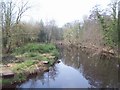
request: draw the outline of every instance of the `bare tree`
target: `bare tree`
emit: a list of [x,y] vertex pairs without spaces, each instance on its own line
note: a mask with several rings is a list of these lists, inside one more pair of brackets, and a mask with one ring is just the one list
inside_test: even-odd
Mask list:
[[119,47],[118,45],[119,55],[120,53],[120,2],[119,0],[118,7],[118,27],[117,25],[118,33],[118,43]]
[[7,0],[9,1],[4,1],[0,2],[1,17],[0,17],[2,22],[1,23],[3,35],[3,44],[5,48],[7,54],[10,50],[11,48],[11,39],[10,39],[13,33],[11,35],[11,31],[13,30],[13,27],[16,31],[19,27],[18,26],[20,25],[18,25],[23,15],[30,7],[28,6],[28,2],[24,2],[22,1],[18,3],[15,3],[11,0]]

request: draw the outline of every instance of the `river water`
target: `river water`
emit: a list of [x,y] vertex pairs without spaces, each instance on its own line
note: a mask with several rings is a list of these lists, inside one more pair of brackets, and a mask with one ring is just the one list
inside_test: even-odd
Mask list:
[[17,85],[17,88],[21,88],[19,89],[26,88],[114,88],[119,87],[118,81],[118,72],[119,66],[118,68],[118,63],[117,59],[100,59],[100,57],[95,57],[91,58],[89,57],[84,53],[80,50],[76,48],[71,48],[67,49],[65,48],[61,48],[60,51],[60,59],[59,57],[60,63],[56,63],[52,68],[51,66],[49,72],[46,72],[42,75],[38,75],[37,77],[30,79],[27,81],[19,85]]

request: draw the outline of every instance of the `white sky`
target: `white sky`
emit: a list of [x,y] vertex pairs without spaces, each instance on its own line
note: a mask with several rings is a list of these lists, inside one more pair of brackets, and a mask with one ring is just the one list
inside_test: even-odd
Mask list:
[[103,7],[101,8],[105,8],[110,2],[110,0],[28,0],[31,4],[32,5],[33,5],[31,9],[28,11],[26,13],[23,19],[21,20],[32,21],[40,21],[41,19],[45,22],[53,19],[55,20],[57,25],[60,26],[64,25],[65,23],[70,22],[75,20],[79,20],[81,21],[84,16],[84,15],[88,15],[90,10],[93,9],[91,8],[97,4],[99,4]]

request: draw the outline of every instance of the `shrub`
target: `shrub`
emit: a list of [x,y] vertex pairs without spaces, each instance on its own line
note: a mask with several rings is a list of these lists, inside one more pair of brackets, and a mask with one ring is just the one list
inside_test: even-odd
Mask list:
[[[56,50],[56,47],[52,44],[44,44],[34,43],[30,43],[26,45],[15,49],[13,52],[13,53],[18,54],[23,54],[27,52],[29,53],[30,52],[35,52],[44,53],[48,53],[54,50]],[[33,54],[33,56],[34,56],[34,55]]]

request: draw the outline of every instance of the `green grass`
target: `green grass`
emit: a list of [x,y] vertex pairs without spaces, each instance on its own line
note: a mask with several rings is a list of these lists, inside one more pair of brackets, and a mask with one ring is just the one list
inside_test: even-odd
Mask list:
[[[10,84],[12,82],[17,81],[15,82],[19,81],[22,81],[26,79],[26,77],[25,73],[27,72],[30,73],[28,72],[33,72],[36,67],[35,64],[36,64],[40,61],[47,61],[49,62],[48,66],[52,65],[54,63],[56,56],[57,58],[59,54],[57,49],[56,48],[53,44],[46,44],[34,43],[31,43],[27,44],[21,47],[17,48],[14,49],[12,55],[16,55],[14,56],[22,58],[24,57],[24,59],[22,63],[20,62],[21,63],[16,63],[12,68],[11,66],[11,70],[15,73],[15,77],[12,79],[3,79],[2,82],[4,84]],[[1,83],[1,79],[0,81]]]
[[19,73],[19,74],[14,77],[15,78],[7,79],[3,79],[5,78],[0,79],[0,84],[6,85],[7,84],[11,84],[15,82],[18,82],[26,80],[26,76],[21,73]]
[[22,47],[17,48],[12,52],[15,54],[23,54],[27,52],[30,53],[28,52],[32,52],[45,53],[50,53],[52,51],[56,50],[56,47],[52,44],[44,44],[34,43],[30,43]]
[[26,69],[32,65],[36,64],[37,62],[33,60],[27,60],[21,63],[19,63],[12,68],[13,71],[17,73],[17,72],[21,72],[25,69]]
[[32,60],[47,61],[52,61],[48,59],[50,58],[48,57],[42,56],[42,54],[47,54],[45,53],[52,55],[50,56],[55,56],[55,58],[58,57],[59,53],[55,46],[56,45],[50,44],[46,44],[34,43],[30,43],[26,45],[15,49],[13,52],[13,55],[21,55],[23,58],[23,56],[28,60]]

